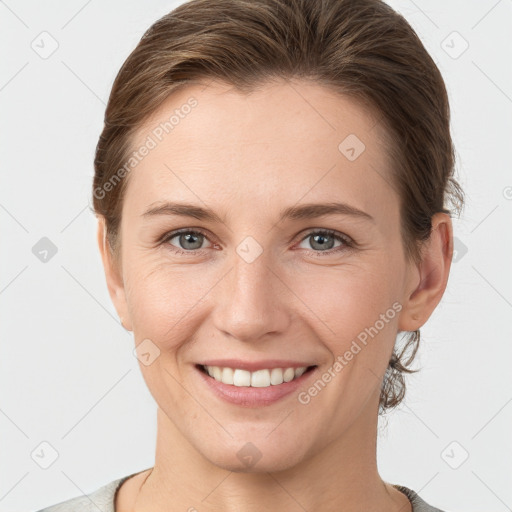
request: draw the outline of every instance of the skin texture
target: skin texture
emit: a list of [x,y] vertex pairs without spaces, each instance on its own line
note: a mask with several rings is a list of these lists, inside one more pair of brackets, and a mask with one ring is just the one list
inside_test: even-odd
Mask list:
[[[441,299],[448,280],[453,248],[451,217],[440,212],[433,217],[433,231],[419,266],[406,262],[399,227],[399,198],[389,183],[391,174],[382,127],[371,113],[358,104],[319,85],[302,81],[270,83],[245,96],[226,84],[192,85],[173,94],[139,130],[132,144],[138,149],[153,129],[193,96],[198,103],[131,172],[122,211],[120,261],[114,261],[104,240],[104,222],[99,218],[98,237],[109,293],[125,328],[134,332],[135,346],[149,338],[161,352],[150,365],[139,364],[144,378],[158,406],[155,467],[128,480],[118,491],[116,510],[142,510],[259,511],[335,511],[411,511],[409,499],[380,478],[376,463],[377,416],[380,386],[398,331],[413,331],[425,323]],[[296,392],[266,407],[244,408],[220,400],[198,378],[195,362],[224,357],[252,360],[293,358],[318,365],[319,375],[328,370],[362,330],[374,324],[396,301],[402,308],[308,405],[299,403]],[[343,201],[372,215],[374,221],[339,215],[279,222],[279,212],[290,205]],[[150,206],[162,200],[187,202],[215,210],[223,223],[166,215],[142,217]],[[343,247],[327,256],[310,235],[315,229],[331,229],[356,241],[353,249],[334,239],[327,249]],[[337,147],[349,134],[356,134],[367,148],[352,162]],[[237,254],[237,246],[250,235],[264,251],[250,264]],[[158,237],[183,227],[202,230],[196,245],[178,237],[159,244]],[[250,441],[263,456],[254,466],[246,467],[236,455]],[[174,247],[194,254],[175,254]],[[306,390],[315,382],[310,380],[299,391]]]

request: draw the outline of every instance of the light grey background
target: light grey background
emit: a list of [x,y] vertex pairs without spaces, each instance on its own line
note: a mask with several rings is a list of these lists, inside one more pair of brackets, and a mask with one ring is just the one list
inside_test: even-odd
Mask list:
[[[93,490],[115,479],[154,465],[156,406],[143,380],[133,350],[133,338],[120,325],[108,295],[95,238],[96,222],[89,210],[94,150],[101,129],[105,106],[115,74],[148,26],[181,2],[161,1],[132,2],[91,0],[0,2],[0,31],[2,35],[0,88],[2,185],[0,191],[1,252],[0,299],[1,314],[0,511],[32,511]],[[423,340],[416,365],[424,369],[409,378],[406,402],[386,420],[388,427],[379,437],[378,465],[384,480],[414,489],[428,502],[450,512],[503,511],[512,509],[512,371],[512,270],[512,174],[510,164],[512,125],[512,0],[458,1],[397,0],[389,2],[411,22],[443,73],[450,95],[458,175],[468,200],[461,220],[454,219],[457,253],[443,300],[421,332]],[[31,250],[45,236],[56,246],[58,252],[43,263]],[[39,465],[51,462],[52,450],[41,442],[49,443],[59,456],[46,470]],[[51,56],[40,54],[51,50],[54,39],[59,46]]]

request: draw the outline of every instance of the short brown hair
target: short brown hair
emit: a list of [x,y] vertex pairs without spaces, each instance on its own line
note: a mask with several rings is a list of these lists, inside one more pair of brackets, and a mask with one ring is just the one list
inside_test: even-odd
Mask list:
[[[436,212],[452,213],[445,206],[449,200],[459,215],[464,203],[464,192],[454,177],[455,154],[450,133],[450,116],[447,92],[440,72],[413,29],[403,17],[381,0],[191,0],[181,5],[154,23],[146,32],[122,66],[114,82],[106,110],[104,126],[97,145],[94,164],[93,203],[95,213],[105,218],[109,244],[114,254],[118,254],[122,202],[128,179],[124,175],[118,186],[106,187],[129,158],[133,134],[171,93],[188,84],[213,79],[232,85],[241,92],[250,92],[271,79],[294,78],[311,80],[370,106],[378,116],[390,141],[387,149],[393,163],[392,183],[400,198],[401,231],[404,251],[408,259],[418,263],[421,258],[421,243],[430,237],[431,219]],[[395,347],[382,383],[379,413],[399,405],[405,394],[404,374],[416,371],[409,368],[418,348],[421,333],[417,330],[411,333],[400,351]]]

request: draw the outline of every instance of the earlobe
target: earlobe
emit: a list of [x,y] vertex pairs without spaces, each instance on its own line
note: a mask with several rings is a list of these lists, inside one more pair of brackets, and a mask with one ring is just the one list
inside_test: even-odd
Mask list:
[[439,211],[432,218],[432,226],[430,238],[424,243],[421,262],[414,270],[414,284],[412,290],[406,290],[407,299],[405,302],[399,324],[399,330],[406,331],[415,331],[425,324],[442,298],[448,281],[453,253],[453,235],[450,215]]
[[98,221],[97,240],[105,275],[108,292],[120,319],[121,324],[127,331],[132,331],[132,327],[128,310],[124,285],[121,273],[119,267],[114,260],[114,257],[106,235],[107,234],[105,220],[103,216],[98,216]]

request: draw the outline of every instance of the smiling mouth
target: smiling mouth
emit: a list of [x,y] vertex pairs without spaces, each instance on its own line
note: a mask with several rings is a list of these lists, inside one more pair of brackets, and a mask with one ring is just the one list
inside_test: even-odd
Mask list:
[[218,382],[228,385],[239,387],[249,387],[264,388],[278,385],[295,380],[315,369],[317,365],[305,367],[291,368],[281,368],[263,369],[252,372],[245,370],[227,367],[209,366],[198,364],[195,367]]

